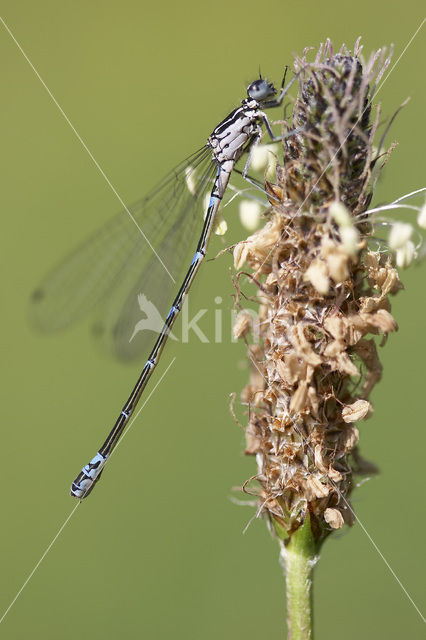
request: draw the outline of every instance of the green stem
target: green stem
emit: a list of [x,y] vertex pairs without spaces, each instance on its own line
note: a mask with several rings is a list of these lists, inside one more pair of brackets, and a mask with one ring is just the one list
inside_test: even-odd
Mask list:
[[311,532],[310,519],[306,518],[304,525],[297,530],[286,544],[281,540],[281,557],[285,568],[287,603],[287,614],[288,640],[313,640],[313,570],[318,558],[318,551]]

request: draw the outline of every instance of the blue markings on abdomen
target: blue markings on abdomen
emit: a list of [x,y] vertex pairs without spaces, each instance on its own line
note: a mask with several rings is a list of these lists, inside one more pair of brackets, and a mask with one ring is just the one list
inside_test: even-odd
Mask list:
[[175,306],[172,306],[167,316],[167,320],[171,315],[179,313],[179,308]]
[[204,258],[204,254],[198,251],[195,254],[191,263],[191,265],[198,261],[199,260]]

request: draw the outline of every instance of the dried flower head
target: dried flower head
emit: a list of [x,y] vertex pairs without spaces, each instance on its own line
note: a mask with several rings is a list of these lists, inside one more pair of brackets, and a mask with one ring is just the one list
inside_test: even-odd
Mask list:
[[[377,175],[389,156],[372,146],[381,109],[370,104],[376,87],[390,61],[383,49],[364,61],[358,41],[352,54],[344,46],[336,55],[329,40],[310,63],[306,53],[294,61],[299,84],[289,136],[283,140],[283,161],[276,171],[276,182],[266,182],[271,207],[266,225],[234,248],[235,268],[250,267],[260,300],[257,323],[241,314],[234,334],[245,339],[256,323],[262,343],[248,346],[253,374],[241,397],[249,405],[246,454],[256,456],[258,471],[255,478],[245,484],[245,491],[259,495],[259,514],[265,514],[281,539],[290,536],[303,524],[308,513],[315,540],[319,543],[332,531],[355,521],[349,498],[354,482],[354,473],[372,472],[372,466],[362,461],[357,448],[359,434],[355,422],[368,418],[372,410],[368,397],[382,375],[375,336],[381,336],[382,345],[388,333],[398,330],[390,311],[389,297],[402,287],[391,253],[370,245],[374,232],[373,217],[367,213]],[[405,252],[398,262],[408,261],[411,229],[404,225],[394,232],[393,249]]]

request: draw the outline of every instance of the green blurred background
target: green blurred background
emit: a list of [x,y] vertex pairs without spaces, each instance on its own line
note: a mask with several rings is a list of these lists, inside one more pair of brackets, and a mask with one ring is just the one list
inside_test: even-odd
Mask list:
[[[80,506],[6,618],[0,630],[6,638],[284,638],[284,586],[276,542],[269,537],[264,521],[256,521],[242,533],[254,510],[231,503],[232,490],[255,472],[255,460],[243,457],[244,437],[229,415],[229,392],[239,392],[247,380],[242,344],[230,344],[227,322],[223,344],[169,344],[150,390],[175,355],[176,360],[126,438],[93,495]],[[324,1],[312,3],[202,2],[25,2],[2,1],[2,16],[125,202],[133,202],[183,157],[199,147],[219,120],[242,99],[246,86],[259,69],[279,83],[284,65],[307,46],[317,47],[327,36],[351,46],[360,34],[366,51],[394,42],[397,59],[423,18],[417,1],[385,3]],[[44,337],[33,333],[27,324],[28,296],[47,270],[121,207],[7,32],[2,27],[0,41],[2,95],[1,117],[2,305],[1,357],[2,473],[3,480],[0,608],[4,611],[76,503],[68,495],[69,482],[97,449],[134,380],[140,365],[124,366],[102,356],[94,347],[85,322],[61,334]],[[361,427],[361,451],[381,468],[381,474],[354,492],[353,505],[365,528],[419,607],[422,603],[424,580],[423,552],[425,516],[420,500],[423,484],[425,397],[425,267],[404,272],[405,287],[392,306],[400,328],[381,352],[385,378],[373,393],[375,415]],[[315,619],[317,638],[422,638],[422,621],[359,524],[326,542],[315,577]],[[425,101],[424,66],[426,28],[422,29],[380,91],[384,114],[390,115],[408,95],[413,99],[398,117],[387,140],[399,141],[376,192],[375,203],[384,202],[425,185],[423,154]],[[199,325],[211,338],[215,297],[221,295],[227,318],[232,305],[231,258],[205,263],[190,296],[190,309],[210,309]],[[246,236],[234,215],[227,244]],[[225,246],[215,238],[210,257]]]

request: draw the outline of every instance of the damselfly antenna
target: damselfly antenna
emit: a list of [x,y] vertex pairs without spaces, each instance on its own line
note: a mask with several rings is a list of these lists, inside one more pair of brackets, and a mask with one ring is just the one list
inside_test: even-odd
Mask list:
[[287,72],[289,67],[286,65],[282,81],[281,86],[280,88],[283,89],[285,85],[285,83]]

